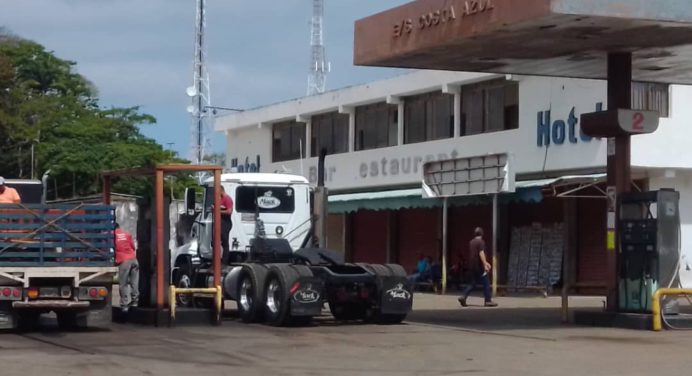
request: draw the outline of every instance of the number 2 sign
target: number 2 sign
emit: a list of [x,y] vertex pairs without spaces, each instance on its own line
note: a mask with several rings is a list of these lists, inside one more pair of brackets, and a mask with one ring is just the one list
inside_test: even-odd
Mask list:
[[620,128],[627,133],[633,134],[652,133],[657,130],[659,123],[659,112],[651,111],[625,110],[621,109],[618,112],[618,120]]

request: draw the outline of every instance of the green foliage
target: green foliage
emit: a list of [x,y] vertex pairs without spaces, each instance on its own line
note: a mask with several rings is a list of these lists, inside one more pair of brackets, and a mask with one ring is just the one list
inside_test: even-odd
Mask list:
[[[74,63],[59,58],[39,44],[7,35],[0,35],[0,175],[10,178],[30,178],[32,170],[31,159],[33,147],[34,163],[34,177],[39,177],[48,169],[54,184],[49,184],[49,198],[92,194],[100,191],[100,171],[150,166],[157,163],[185,163],[172,152],[165,150],[153,140],[142,135],[139,126],[156,124],[156,120],[153,116],[141,113],[138,107],[104,109],[99,107],[95,88],[89,81],[74,71]],[[151,183],[145,179],[129,178],[114,182],[114,191],[130,194],[151,195]],[[181,191],[180,185],[187,178],[176,179],[174,190]]]

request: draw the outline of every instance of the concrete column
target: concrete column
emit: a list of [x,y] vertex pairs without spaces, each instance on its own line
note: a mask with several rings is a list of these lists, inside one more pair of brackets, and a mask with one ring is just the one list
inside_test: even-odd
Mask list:
[[340,114],[346,114],[349,116],[348,131],[348,151],[351,152],[355,151],[355,120],[356,122],[355,113],[355,107],[339,106],[339,110],[338,110]]
[[387,96],[386,103],[398,106],[397,111],[397,118],[398,122],[397,127],[397,145],[404,145],[404,119],[405,111],[404,102],[403,98],[399,97],[391,96]]
[[304,158],[311,158],[311,147],[312,149],[311,141],[312,127],[311,120],[311,116],[298,115],[296,118],[296,122],[302,122],[306,124],[306,140],[303,146],[304,152]]
[[461,123],[462,111],[461,113],[462,98],[461,93],[455,93],[454,96],[454,138],[461,136]]
[[445,84],[442,88],[442,92],[446,94],[450,94],[454,95],[453,106],[453,115],[454,119],[453,120],[454,126],[453,137],[459,137],[461,132],[460,133],[461,119],[461,86]]

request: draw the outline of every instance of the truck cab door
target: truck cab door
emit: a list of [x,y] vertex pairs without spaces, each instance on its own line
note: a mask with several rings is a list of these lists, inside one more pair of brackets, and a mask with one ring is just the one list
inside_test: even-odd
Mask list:
[[212,259],[212,249],[211,245],[213,224],[211,207],[213,203],[213,187],[205,187],[202,210],[198,215],[193,226],[193,236],[197,239],[199,256],[205,259]]

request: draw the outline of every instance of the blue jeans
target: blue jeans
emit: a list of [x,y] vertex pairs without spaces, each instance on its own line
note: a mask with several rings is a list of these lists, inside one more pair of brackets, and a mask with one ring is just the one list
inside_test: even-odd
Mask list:
[[471,282],[464,290],[462,296],[463,298],[467,298],[472,291],[474,290],[477,283],[480,282],[482,283],[484,292],[485,302],[490,302],[492,297],[491,296],[491,288],[489,278],[489,273],[478,272],[477,273],[473,273],[473,277]]

